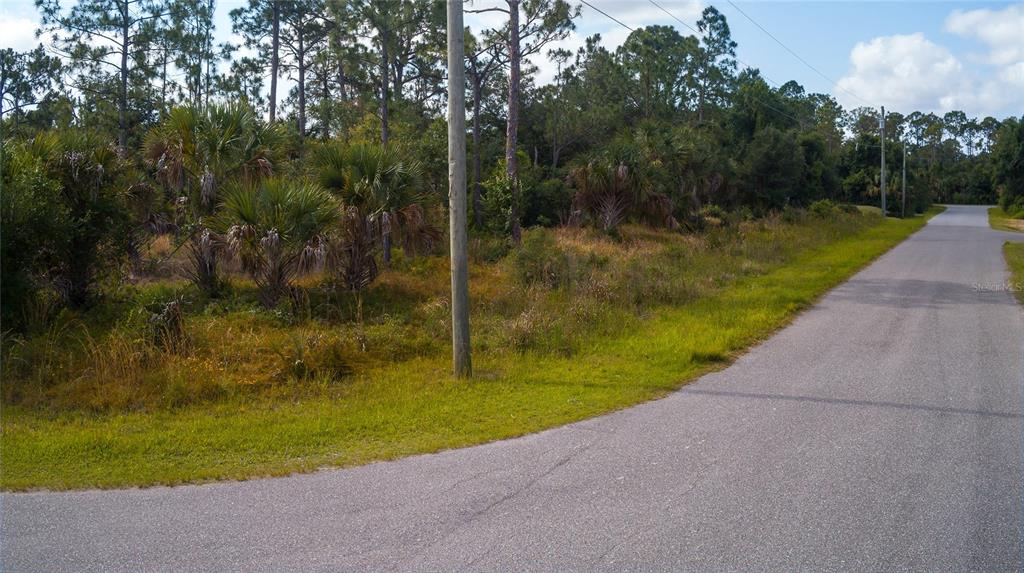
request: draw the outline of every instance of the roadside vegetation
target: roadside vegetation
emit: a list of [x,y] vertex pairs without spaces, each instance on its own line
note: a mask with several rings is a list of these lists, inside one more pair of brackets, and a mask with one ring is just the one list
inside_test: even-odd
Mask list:
[[1020,303],[1024,304],[1024,243],[1010,242],[1004,243],[1004,255],[1010,271],[1010,282],[1011,288]]
[[[612,51],[593,36],[576,53],[548,49],[573,31],[581,7],[561,0],[509,2],[522,16],[517,34],[506,21],[466,33],[472,323],[475,378],[465,383],[449,378],[448,186],[444,9],[439,0],[253,1],[230,12],[236,45],[213,46],[213,5],[192,0],[155,0],[130,8],[126,0],[39,0],[45,46],[23,53],[1,50],[0,162],[1,486],[10,488],[140,485],[252,476],[358,463],[518,435],[657,397],[762,338],[808,302],[917,228],[934,201],[997,203],[1014,214],[1023,202],[1022,120],[915,112],[880,114],[869,108],[844,109],[829,94],[809,93],[794,80],[775,88],[755,69],[740,69],[726,17],[709,5],[698,20],[699,38],[663,25],[640,26]],[[879,212],[883,146],[888,189],[899,190],[904,144],[908,153],[906,212],[895,199]],[[541,84],[530,58],[550,58],[558,70],[551,83]]]
[[1006,212],[1000,205],[995,207],[990,207],[988,211],[989,222],[991,227],[996,230],[1024,232],[1024,209],[1011,214]]
[[[65,313],[43,333],[7,345],[3,431],[4,489],[105,487],[163,484],[278,474],[362,463],[505,438],[577,420],[663,395],[699,374],[725,365],[740,351],[772,332],[815,298],[921,226],[923,218],[884,222],[880,216],[816,208],[816,215],[802,212],[749,221],[732,218],[697,237],[626,224],[616,240],[592,229],[528,229],[521,250],[490,263],[491,244],[476,242],[471,277],[477,375],[465,383],[449,377],[446,259],[440,257],[397,260],[364,295],[364,320],[358,323],[352,301],[313,296],[311,307],[329,307],[331,312],[305,320],[264,308],[257,288],[238,282],[232,304],[204,298],[187,283],[142,285],[96,309]],[[152,316],[176,312],[174,345]],[[153,301],[177,300],[175,311]]]

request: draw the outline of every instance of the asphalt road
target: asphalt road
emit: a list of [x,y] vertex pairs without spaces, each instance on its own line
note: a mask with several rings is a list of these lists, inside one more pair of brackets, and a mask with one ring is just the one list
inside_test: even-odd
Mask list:
[[1008,279],[1000,249],[1008,234],[989,230],[983,208],[953,207],[800,316],[795,322],[721,372],[704,377],[671,396],[618,413],[515,440],[386,463],[285,478],[142,490],[19,494],[2,496],[2,570],[7,571],[558,571],[1016,571],[1022,569],[1022,398],[1024,315],[1003,284]]

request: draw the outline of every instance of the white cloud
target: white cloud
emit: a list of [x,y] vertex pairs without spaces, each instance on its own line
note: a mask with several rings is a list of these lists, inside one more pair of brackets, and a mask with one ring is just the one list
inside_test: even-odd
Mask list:
[[929,40],[921,33],[880,37],[856,45],[850,54],[851,70],[837,82],[842,89],[836,96],[844,106],[851,107],[865,105],[863,101],[848,94],[849,91],[876,105],[883,105],[894,111],[905,113],[915,110],[942,113],[958,108],[971,116],[1000,115],[1007,111],[1017,114],[1019,110],[1009,109],[1024,102],[1021,94],[1024,89],[1024,61],[998,67],[994,70],[982,70],[975,66],[967,66],[946,48]]
[[847,92],[853,93],[869,101],[900,110],[937,110],[953,99],[962,81],[962,64],[945,48],[926,39],[922,33],[881,37],[856,44],[850,55],[852,70],[837,83],[844,90],[837,95],[845,106],[860,106],[862,102],[850,96]]
[[947,17],[945,25],[946,31],[960,36],[979,40],[988,46],[989,50],[987,61],[994,65],[1013,65],[1024,62],[1024,4],[1016,4],[997,11],[982,9],[967,11],[955,10]]
[[1005,67],[1000,76],[1002,80],[1020,90],[1017,94],[1024,94],[1024,62],[1017,62],[1015,64]]
[[23,52],[35,48],[42,40],[36,38],[35,33],[38,24],[36,20],[25,17],[15,16],[0,11],[0,48],[10,48],[18,52]]

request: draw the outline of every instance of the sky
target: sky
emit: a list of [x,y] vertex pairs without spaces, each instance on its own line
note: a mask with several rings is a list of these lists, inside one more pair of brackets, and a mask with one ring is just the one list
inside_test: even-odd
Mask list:
[[[868,106],[906,113],[916,110],[940,113],[959,108],[972,117],[1024,115],[1024,2],[844,1],[654,0],[676,18],[695,28],[703,8],[712,4],[727,16],[741,65],[755,67],[775,86],[796,79],[808,92],[831,93],[846,109]],[[0,5],[0,47],[27,50],[37,44],[38,15],[31,0],[1,0]],[[687,35],[693,32],[647,0],[587,0],[591,4],[630,27],[672,25]],[[573,50],[583,45],[585,37],[597,33],[606,47],[613,50],[627,38],[629,30],[584,4],[574,32],[557,46]],[[217,39],[221,42],[232,39],[229,12],[246,0],[219,0],[217,7]],[[467,25],[476,30],[498,24],[501,14],[466,15]],[[542,53],[532,60],[539,69],[539,83],[552,80],[555,67]],[[502,0],[473,0],[472,9],[487,8]]]

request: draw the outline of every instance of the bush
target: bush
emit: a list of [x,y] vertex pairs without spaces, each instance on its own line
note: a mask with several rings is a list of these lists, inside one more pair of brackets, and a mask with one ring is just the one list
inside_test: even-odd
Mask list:
[[118,156],[109,142],[85,131],[44,132],[31,141],[5,146],[5,155],[12,157],[4,175],[3,226],[4,285],[5,295],[12,294],[13,301],[4,300],[6,316],[23,315],[23,309],[12,306],[26,303],[44,280],[54,288],[64,303],[74,307],[82,307],[92,302],[96,294],[96,285],[103,272],[116,271],[125,258],[132,241],[130,217],[127,205],[131,174],[129,163]]
[[757,218],[753,210],[748,206],[742,206],[735,212],[735,216],[738,221],[743,222],[747,222],[755,220]]
[[560,248],[551,232],[538,229],[525,234],[522,245],[514,254],[512,258],[513,269],[518,280],[527,286],[539,284],[552,288],[567,287],[575,283],[579,270],[579,263],[576,257]]
[[0,151],[4,155],[0,161],[2,176],[0,180],[0,249],[0,281],[3,291],[0,308],[0,317],[6,328],[23,329],[27,324],[26,312],[40,296],[43,257],[57,248],[60,227],[68,215],[61,203],[57,182],[47,176],[41,158],[32,154],[23,146],[8,142]]
[[812,202],[807,209],[814,216],[822,218],[831,218],[840,212],[840,211],[836,203],[828,199],[823,199]]
[[1005,204],[1003,208],[1007,215],[1013,218],[1024,218],[1024,196],[1021,196],[1012,201]]
[[703,223],[713,226],[720,226],[728,222],[728,216],[725,210],[714,204],[709,204],[702,207],[699,213],[699,215]]
[[524,189],[524,203],[523,222],[524,226],[541,226],[550,227],[565,219],[571,208],[572,192],[566,184],[563,179],[546,179],[530,189]]
[[514,194],[513,189],[514,182],[503,172],[499,172],[489,179],[483,182],[484,193],[482,199],[485,227],[495,233],[505,235],[511,233]]
[[793,207],[787,204],[782,210],[780,216],[783,222],[792,224],[802,222],[806,216],[806,212],[804,210]]

